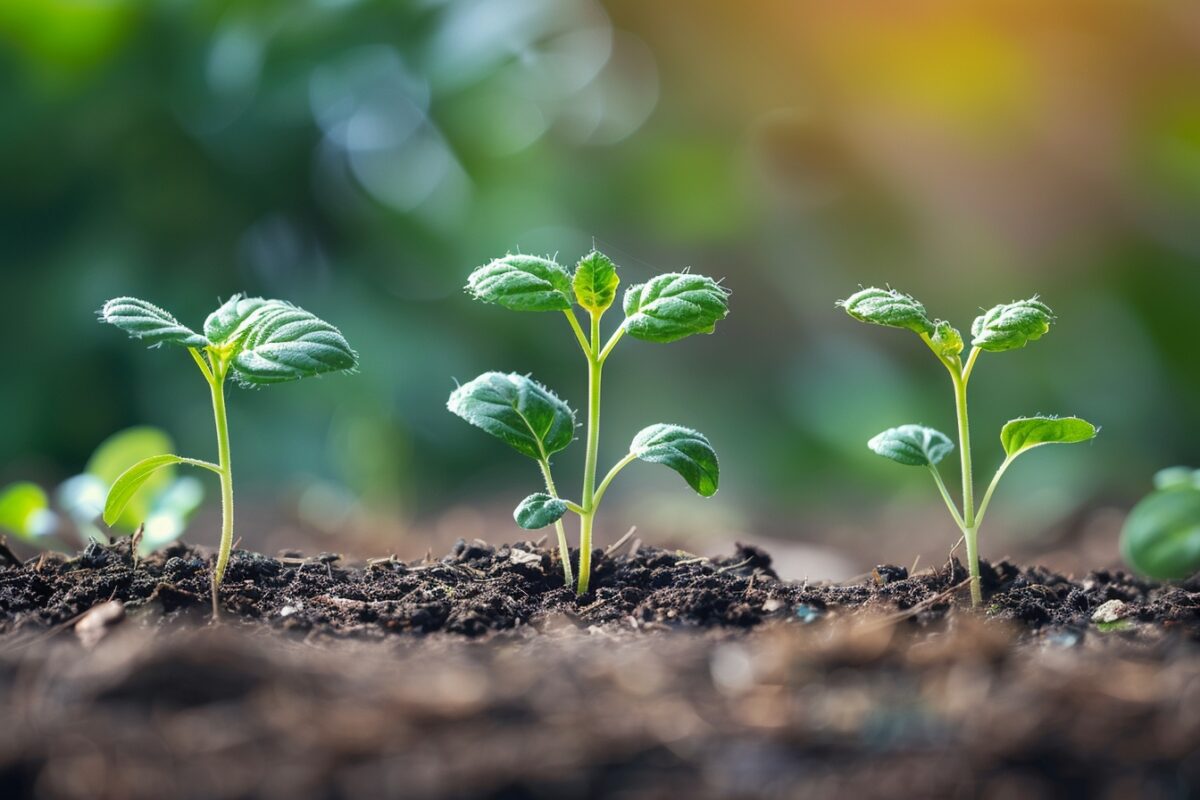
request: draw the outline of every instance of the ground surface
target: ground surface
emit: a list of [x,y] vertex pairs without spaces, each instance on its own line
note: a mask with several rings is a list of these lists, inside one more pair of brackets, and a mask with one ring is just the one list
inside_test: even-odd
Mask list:
[[182,545],[133,565],[126,544],[0,566],[0,797],[98,798],[620,797],[624,798],[961,797],[1200,797],[1200,585],[1162,587],[1107,572],[1076,580],[1004,563],[985,569],[985,609],[969,611],[962,568],[955,562],[911,576],[902,568],[882,566],[858,581],[836,586],[787,583],[775,578],[768,555],[751,547],[715,560],[632,545],[598,556],[592,594],[579,599],[564,588],[555,555],[530,542],[498,548],[464,542],[443,559],[344,566],[334,556],[309,559],[235,554],[222,595],[224,624],[208,624],[208,560]]

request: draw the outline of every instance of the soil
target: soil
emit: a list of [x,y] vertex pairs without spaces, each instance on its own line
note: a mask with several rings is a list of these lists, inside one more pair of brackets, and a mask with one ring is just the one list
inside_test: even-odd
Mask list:
[[134,564],[127,542],[91,547],[73,558],[47,554],[23,564],[0,550],[0,684],[0,797],[113,798],[619,797],[624,798],[1194,797],[1200,795],[1200,580],[1160,586],[1117,572],[1096,572],[1078,580],[1005,562],[983,566],[984,607],[970,610],[965,571],[957,561],[912,575],[902,567],[881,565],[860,580],[834,585],[781,582],[764,551],[745,545],[727,557],[709,558],[634,545],[596,553],[592,592],[580,599],[564,586],[556,554],[533,542],[502,546],[462,541],[445,558],[346,565],[337,557],[234,553],[222,592],[223,622],[210,624],[209,554],[180,544]]

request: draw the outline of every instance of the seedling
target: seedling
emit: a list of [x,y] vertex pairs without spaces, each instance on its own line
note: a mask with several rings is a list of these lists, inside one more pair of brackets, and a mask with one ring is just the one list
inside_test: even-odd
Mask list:
[[[602,368],[624,334],[650,342],[669,343],[697,333],[711,333],[728,312],[728,290],[710,278],[685,272],[665,274],[627,289],[623,301],[625,319],[606,341],[601,338],[600,319],[615,302],[619,280],[615,264],[596,250],[580,259],[573,274],[551,259],[511,254],[474,270],[465,289],[476,299],[517,311],[562,311],[587,361],[588,391],[584,477],[579,503],[560,497],[551,473],[550,457],[567,447],[575,437],[575,413],[562,399],[526,375],[488,372],[459,387],[449,397],[448,410],[538,462],[547,490],[525,498],[513,512],[516,523],[527,530],[555,525],[566,586],[575,583],[562,519],[568,511],[580,517],[580,549],[577,590],[581,596],[589,590],[594,518],[605,494],[618,472],[637,459],[674,468],[699,495],[709,497],[717,492],[719,473],[717,457],[706,436],[680,425],[658,424],[645,428],[634,437],[628,451],[597,484]],[[587,331],[576,316],[575,304],[586,312]]]
[[1183,466],[1161,470],[1155,477],[1156,490],[1136,505],[1125,523],[1121,537],[1121,551],[1127,563],[1139,573],[1160,580],[1184,579],[1200,571],[1200,472]]
[[868,445],[874,452],[901,464],[928,468],[966,543],[972,604],[977,607],[982,600],[978,556],[978,532],[999,481],[1017,457],[1039,446],[1056,443],[1078,443],[1094,438],[1099,429],[1080,418],[1038,416],[1011,420],[1001,428],[1001,442],[1006,455],[977,508],[975,498],[967,398],[967,386],[979,356],[985,352],[1001,352],[1018,349],[1042,337],[1055,319],[1052,310],[1036,298],[996,306],[976,319],[972,327],[972,346],[964,363],[961,356],[965,344],[962,335],[949,322],[929,320],[923,305],[910,296],[889,289],[867,288],[838,303],[851,317],[867,323],[911,330],[920,337],[951,375],[957,415],[962,485],[961,512],[948,491],[937,466],[955,447],[948,436],[932,428],[911,424],[889,429],[871,439]]
[[326,373],[353,370],[357,365],[357,355],[337,328],[306,311],[283,301],[247,298],[238,293],[207,317],[201,334],[186,327],[166,311],[138,298],[122,297],[108,301],[99,312],[100,319],[155,347],[165,344],[186,348],[210,387],[216,429],[218,463],[163,453],[139,460],[119,476],[109,489],[103,513],[105,524],[115,525],[136,493],[161,470],[180,464],[209,470],[219,476],[222,496],[222,530],[217,561],[212,576],[212,604],[214,617],[219,615],[219,591],[228,563],[233,540],[234,511],[232,469],[224,390],[226,379],[231,376],[243,387],[275,384]]

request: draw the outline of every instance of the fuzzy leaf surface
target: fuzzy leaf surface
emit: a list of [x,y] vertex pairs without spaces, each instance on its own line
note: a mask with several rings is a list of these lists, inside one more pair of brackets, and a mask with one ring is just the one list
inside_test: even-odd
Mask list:
[[545,493],[535,493],[525,498],[514,510],[514,520],[521,527],[528,530],[537,530],[552,524],[563,517],[568,510],[566,503]]
[[989,352],[999,352],[1021,348],[1038,339],[1048,332],[1054,319],[1053,311],[1035,297],[1030,299],[996,306],[977,318],[972,325],[973,346]]
[[935,329],[931,337],[931,343],[939,355],[944,358],[952,358],[961,354],[964,347],[964,343],[961,333],[948,322],[939,321],[935,323]]
[[647,282],[629,287],[625,294],[623,304],[626,319],[623,324],[627,333],[636,338],[651,342],[668,343],[694,334],[713,333],[716,323],[728,314],[728,290],[712,279],[705,276],[688,273],[670,273],[658,276]]
[[702,496],[709,497],[717,493],[719,481],[719,465],[717,456],[708,439],[701,433],[682,426],[670,424],[656,424],[645,428],[635,436],[629,451],[642,461],[665,465],[680,474],[691,488]]
[[253,312],[265,305],[269,302],[261,297],[249,298],[239,293],[234,295],[208,316],[204,325],[205,336],[214,344],[224,344]]
[[203,347],[209,343],[205,337],[186,327],[167,311],[141,299],[130,297],[119,297],[107,301],[98,313],[101,321],[116,326],[133,338],[147,342],[151,346],[157,346],[165,343],[185,347]]
[[1185,487],[1154,492],[1137,504],[1131,512],[1122,530],[1121,541],[1122,555],[1132,568],[1143,575],[1160,580],[1174,580],[1187,578],[1200,570],[1200,489]]
[[565,268],[549,259],[519,254],[511,254],[477,268],[471,273],[465,288],[474,298],[486,303],[493,303],[515,311],[550,311],[570,309],[572,304],[572,278]]
[[875,453],[898,463],[909,466],[933,466],[937,464],[954,449],[954,444],[946,435],[932,428],[915,424],[908,424],[884,431],[870,440],[867,446]]
[[261,385],[279,383],[332,372],[353,370],[358,364],[357,355],[340,331],[333,325],[298,307],[280,300],[267,300],[249,313],[226,340],[237,342],[232,364],[234,374],[242,385]]
[[1050,444],[1068,444],[1089,441],[1097,435],[1098,429],[1087,421],[1074,417],[1032,417],[1013,420],[1005,424],[1000,435],[1006,454],[1011,458],[1039,446]]
[[449,410],[469,423],[504,441],[519,452],[535,459],[546,458],[568,446],[575,436],[575,415],[568,405],[545,387],[525,375],[488,372],[457,388],[450,396],[447,406]]
[[873,287],[864,289],[837,303],[853,318],[868,323],[911,330],[920,334],[933,334],[935,330],[934,324],[928,317],[924,306],[913,297],[891,289],[882,289]]
[[608,309],[614,302],[619,281],[615,265],[608,257],[598,251],[593,251],[581,259],[577,265],[573,279],[573,287],[576,300],[580,306],[592,312],[599,313]]

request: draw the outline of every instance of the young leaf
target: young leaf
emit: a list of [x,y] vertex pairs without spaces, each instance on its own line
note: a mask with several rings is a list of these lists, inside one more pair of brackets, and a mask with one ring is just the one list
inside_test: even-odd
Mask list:
[[1200,570],[1200,488],[1179,488],[1152,493],[1134,507],[1124,526],[1121,537],[1121,552],[1126,561],[1139,573],[1160,580],[1185,579]]
[[475,299],[488,303],[494,303],[515,311],[543,311],[566,310],[571,308],[572,277],[562,266],[551,260],[527,255],[511,254],[475,269],[469,277],[466,289]]
[[1032,417],[1012,420],[1003,427],[1001,434],[1001,440],[1006,453],[1010,459],[1028,450],[1042,445],[1058,443],[1067,444],[1088,441],[1097,435],[1098,429],[1090,423],[1075,417],[1058,418],[1054,417]]
[[937,464],[954,449],[954,444],[946,435],[932,428],[914,424],[908,424],[884,431],[870,440],[867,446],[874,452],[901,464],[911,466],[932,466]]
[[[170,436],[158,428],[147,426],[135,426],[118,432],[105,439],[91,455],[84,470],[85,474],[98,479],[103,485],[100,502],[101,509],[109,488],[130,466],[152,456],[174,450],[175,446]],[[174,469],[165,468],[148,477],[137,493],[130,497],[120,518],[108,524],[130,533],[146,520],[156,495],[167,487],[174,478]]]
[[107,525],[112,526],[117,523],[129,502],[142,486],[160,470],[180,463],[184,463],[188,460],[172,454],[160,454],[142,460],[130,467],[118,477],[109,490],[103,513],[103,519]]
[[575,416],[569,406],[550,391],[527,376],[494,372],[488,372],[457,388],[450,396],[447,406],[449,410],[469,423],[499,438],[524,455],[540,460],[567,447],[574,438]]
[[47,495],[41,487],[31,482],[17,482],[6,487],[0,494],[0,527],[10,531],[22,539],[32,541],[52,531],[55,525],[55,516],[49,509]]
[[973,346],[989,352],[999,352],[1021,348],[1030,342],[1041,338],[1049,329],[1054,317],[1052,310],[1035,297],[1030,299],[996,306],[977,318],[972,325]]
[[668,424],[656,424],[645,428],[636,435],[631,443],[630,452],[641,460],[651,463],[664,464],[679,473],[693,490],[705,497],[711,497],[718,491],[719,467],[717,456],[707,438],[701,433],[681,426]]
[[710,278],[690,273],[671,273],[658,276],[646,283],[629,287],[624,297],[623,305],[626,316],[623,328],[633,337],[651,342],[668,343],[693,334],[712,333],[716,323],[728,314],[728,290]]
[[359,364],[357,355],[337,328],[303,309],[279,300],[270,300],[253,310],[230,336],[230,340],[237,340],[237,350],[232,362],[234,373],[242,385],[257,385],[279,383],[331,372],[352,370]]
[[208,316],[204,325],[204,333],[212,344],[224,344],[229,338],[253,312],[269,302],[260,297],[254,298],[248,298],[239,293],[234,295],[219,308]]
[[528,530],[540,529],[552,524],[564,516],[568,509],[566,503],[560,499],[551,496],[545,493],[535,493],[525,498],[514,511],[514,520],[521,527]]
[[891,289],[881,289],[872,287],[864,289],[837,303],[851,316],[857,320],[873,324],[908,329],[920,334],[934,334],[935,325],[930,321],[922,304],[913,297]]
[[187,328],[168,312],[146,301],[131,297],[119,297],[107,301],[98,313],[101,321],[118,327],[134,338],[144,340],[154,347],[164,343],[190,347],[203,347],[209,343],[205,337]]
[[939,321],[935,323],[935,329],[931,337],[931,342],[934,348],[941,357],[948,359],[960,355],[964,347],[963,339],[961,333],[948,322]]
[[573,286],[575,297],[580,306],[592,312],[599,313],[608,309],[614,301],[619,280],[614,263],[606,255],[594,250],[578,262],[573,279]]

